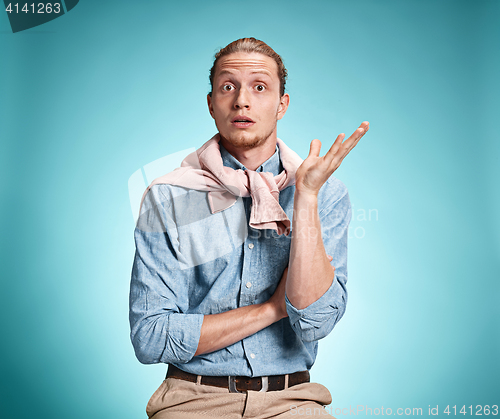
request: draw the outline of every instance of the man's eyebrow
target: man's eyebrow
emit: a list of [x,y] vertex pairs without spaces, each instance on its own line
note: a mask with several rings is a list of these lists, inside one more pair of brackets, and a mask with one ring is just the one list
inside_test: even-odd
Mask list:
[[261,74],[265,75],[269,77],[272,77],[270,72],[266,70],[255,70],[257,71],[252,71],[251,74]]
[[228,70],[220,70],[218,73],[218,75],[233,75],[234,73]]

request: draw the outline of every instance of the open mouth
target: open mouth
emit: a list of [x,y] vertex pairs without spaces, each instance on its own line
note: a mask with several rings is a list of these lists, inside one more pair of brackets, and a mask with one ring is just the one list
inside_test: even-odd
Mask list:
[[234,122],[239,123],[252,123],[254,122],[252,119],[245,116],[238,116],[232,119],[233,124]]
[[239,115],[234,117],[231,121],[234,127],[239,128],[248,128],[255,124],[252,119],[242,115]]

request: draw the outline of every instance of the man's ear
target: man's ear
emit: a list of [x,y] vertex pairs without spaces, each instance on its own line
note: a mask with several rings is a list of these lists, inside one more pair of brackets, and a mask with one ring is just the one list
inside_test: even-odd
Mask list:
[[280,99],[280,104],[278,108],[277,119],[280,120],[285,114],[288,108],[290,99],[288,94],[286,92]]
[[213,119],[215,119],[214,116],[213,110],[212,101],[210,94],[208,94],[207,97],[207,102],[210,114],[211,115]]

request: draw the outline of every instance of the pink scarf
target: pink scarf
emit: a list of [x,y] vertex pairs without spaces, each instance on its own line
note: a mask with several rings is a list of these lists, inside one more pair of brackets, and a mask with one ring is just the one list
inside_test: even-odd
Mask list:
[[279,234],[289,234],[290,220],[279,204],[279,191],[295,183],[295,172],[303,161],[298,155],[284,144],[283,140],[277,139],[281,160],[284,170],[276,176],[269,172],[257,172],[249,170],[233,169],[223,165],[219,144],[220,138],[218,133],[208,141],[196,151],[188,155],[182,162],[180,167],[169,173],[154,180],[145,191],[141,201],[141,205],[149,189],[155,184],[170,184],[201,191],[208,191],[208,199],[212,214],[227,209],[235,203],[238,197],[252,197],[252,204],[249,225],[256,229],[274,229]]

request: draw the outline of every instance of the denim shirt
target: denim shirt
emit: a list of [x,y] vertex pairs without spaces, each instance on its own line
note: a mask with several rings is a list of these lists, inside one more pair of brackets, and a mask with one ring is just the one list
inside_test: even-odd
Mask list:
[[[273,230],[255,230],[248,225],[252,197],[238,198],[235,204],[225,210],[211,214],[206,192],[193,190],[167,184],[159,184],[152,187],[145,197],[135,232],[136,250],[132,273],[130,295],[130,314],[131,338],[136,355],[142,364],[172,363],[182,370],[200,375],[223,375],[262,376],[284,374],[310,369],[316,358],[319,340],[327,335],[344,314],[347,298],[347,247],[348,227],[351,217],[351,208],[347,190],[343,183],[331,176],[318,193],[318,204],[322,236],[327,254],[333,257],[331,264],[335,267],[335,277],[329,289],[317,300],[304,309],[298,310],[285,298],[288,316],[273,324],[221,350],[195,356],[204,315],[219,313],[245,306],[266,302],[273,294],[289,261],[291,236],[279,235]],[[292,221],[295,185],[280,191],[279,203]],[[276,174],[283,170],[277,146],[275,154],[256,170]],[[221,154],[224,166],[245,170],[244,166],[221,146]]]

